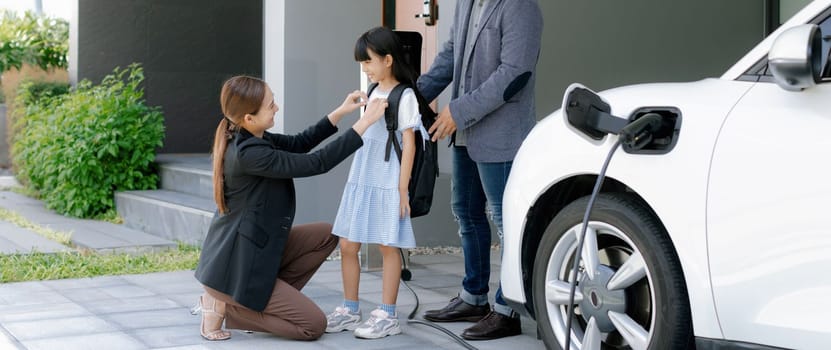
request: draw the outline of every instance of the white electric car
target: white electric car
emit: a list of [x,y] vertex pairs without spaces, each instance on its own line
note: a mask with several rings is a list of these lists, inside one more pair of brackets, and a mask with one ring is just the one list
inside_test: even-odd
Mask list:
[[[616,88],[596,94],[575,84],[567,92],[563,107],[539,122],[524,142],[514,162],[503,200],[504,244],[501,277],[504,296],[517,311],[522,310],[537,320],[540,335],[549,349],[561,349],[569,338],[571,349],[831,349],[831,179],[831,117],[831,0],[813,1],[718,78],[688,83],[646,84]],[[624,143],[611,158],[590,215],[582,250],[576,253],[587,203],[607,157],[619,141]],[[567,330],[572,276],[576,282],[572,323]],[[647,116],[653,120],[633,131],[620,128]],[[576,255],[581,259],[575,278],[571,271]]]

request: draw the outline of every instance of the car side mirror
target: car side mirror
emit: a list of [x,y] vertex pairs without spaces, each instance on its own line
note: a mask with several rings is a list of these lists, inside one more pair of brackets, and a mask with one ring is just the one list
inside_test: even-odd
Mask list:
[[785,90],[794,91],[799,91],[813,86],[821,80],[822,60],[822,36],[818,26],[814,24],[804,24],[783,31],[774,41],[768,55],[769,67],[776,83]]

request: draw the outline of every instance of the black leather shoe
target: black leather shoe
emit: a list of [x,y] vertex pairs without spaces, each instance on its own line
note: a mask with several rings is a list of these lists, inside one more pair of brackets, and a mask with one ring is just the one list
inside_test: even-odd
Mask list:
[[469,304],[465,302],[458,296],[450,300],[447,306],[439,310],[429,310],[425,312],[424,317],[426,319],[433,322],[445,322],[466,321],[475,322],[481,320],[490,310],[490,306],[487,304],[479,306]]
[[514,318],[500,314],[494,311],[492,311],[471,327],[464,330],[462,337],[468,340],[486,340],[497,339],[505,337],[519,335],[522,333],[521,326],[521,322],[519,318]]

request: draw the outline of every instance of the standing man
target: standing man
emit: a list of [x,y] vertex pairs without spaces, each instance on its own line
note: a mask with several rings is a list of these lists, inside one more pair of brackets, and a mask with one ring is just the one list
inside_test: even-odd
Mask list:
[[459,224],[465,265],[465,275],[459,296],[454,298],[443,309],[426,311],[424,318],[436,322],[471,321],[478,322],[461,334],[465,339],[476,340],[494,339],[521,334],[521,324],[518,316],[503,300],[500,286],[496,293],[493,311],[488,304],[491,238],[488,216],[495,222],[500,240],[502,236],[502,203],[503,193],[515,154],[536,121],[534,99],[535,67],[539,56],[542,26],[542,16],[536,0],[458,0],[450,36],[428,72],[419,77],[418,87],[428,102],[434,99],[452,82],[452,100],[439,114],[434,125],[429,130],[435,141],[451,135],[453,170],[451,185],[453,213]]

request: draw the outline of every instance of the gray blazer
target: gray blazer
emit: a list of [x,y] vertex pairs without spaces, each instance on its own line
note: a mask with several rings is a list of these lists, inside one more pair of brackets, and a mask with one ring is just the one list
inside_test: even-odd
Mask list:
[[[536,0],[492,0],[483,12],[475,45],[468,57],[463,57],[471,7],[476,0],[458,0],[450,36],[428,71],[418,79],[418,88],[427,101],[433,101],[452,81],[453,93],[449,108],[458,129],[465,129],[467,133],[467,146],[470,157],[476,162],[501,162],[512,161],[523,140],[536,122],[534,94],[535,70],[540,50],[542,15]],[[466,80],[465,91],[461,94],[457,92],[463,73]],[[468,59],[467,72],[461,72],[463,59]]]

